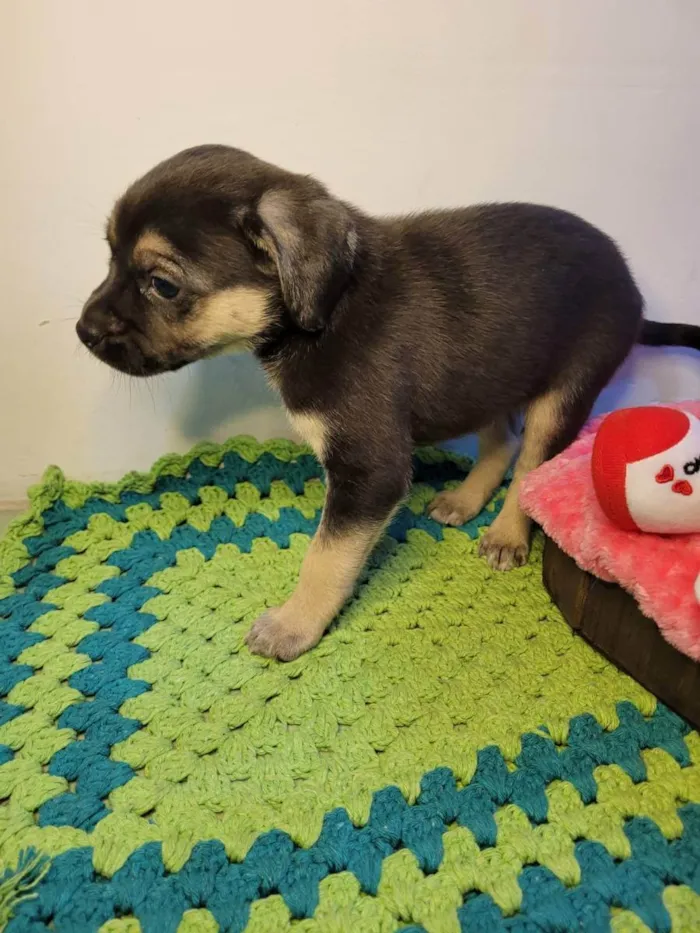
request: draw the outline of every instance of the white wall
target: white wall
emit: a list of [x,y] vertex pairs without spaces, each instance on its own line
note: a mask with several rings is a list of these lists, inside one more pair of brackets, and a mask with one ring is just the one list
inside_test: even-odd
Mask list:
[[[386,212],[491,199],[533,199],[578,211],[617,238],[630,258],[655,318],[700,322],[698,187],[700,164],[700,3],[693,0],[307,0],[7,0],[0,4],[0,88],[4,129],[0,157],[0,502],[18,498],[49,462],[58,462],[73,476],[102,479],[147,466],[163,452],[243,430],[264,437],[287,432],[286,422],[250,358],[219,359],[146,384],[123,381],[79,350],[72,326],[83,299],[102,276],[106,256],[100,228],[115,195],[154,162],[189,144],[218,141],[238,145],[292,169],[316,173],[341,195],[372,211]],[[604,404],[700,396],[700,358],[690,353],[639,351]]]

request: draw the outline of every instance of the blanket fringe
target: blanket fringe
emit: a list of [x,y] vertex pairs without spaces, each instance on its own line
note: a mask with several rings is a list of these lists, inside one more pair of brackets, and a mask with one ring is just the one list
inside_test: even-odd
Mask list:
[[6,868],[0,875],[0,931],[4,930],[19,904],[36,896],[36,888],[48,871],[50,866],[50,859],[45,855],[38,853],[32,849],[21,851],[15,868]]

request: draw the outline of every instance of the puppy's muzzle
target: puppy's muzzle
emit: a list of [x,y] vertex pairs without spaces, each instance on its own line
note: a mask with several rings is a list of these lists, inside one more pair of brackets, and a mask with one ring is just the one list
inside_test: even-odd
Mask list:
[[106,310],[103,304],[86,304],[75,328],[78,336],[88,349],[94,352],[111,340],[124,336],[128,329],[127,324],[115,315]]
[[162,354],[156,354],[150,346],[146,338],[132,323],[116,314],[103,299],[88,301],[76,326],[76,332],[83,345],[98,359],[117,370],[132,376],[144,377],[177,370],[187,363],[188,359]]
[[133,328],[124,320],[114,313],[102,300],[88,302],[76,326],[77,335],[85,347],[101,361],[120,371],[133,376],[146,376],[171,368],[150,357],[143,351]]
[[76,326],[76,331],[79,338],[86,347],[93,352],[97,352],[102,348],[112,339],[123,337],[128,331],[126,323],[113,314],[107,312],[101,304],[87,304]]

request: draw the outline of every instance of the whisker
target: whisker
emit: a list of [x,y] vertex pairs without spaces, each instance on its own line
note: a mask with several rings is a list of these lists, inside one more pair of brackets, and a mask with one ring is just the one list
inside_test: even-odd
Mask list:
[[146,387],[151,397],[152,405],[154,414],[157,414],[156,401],[155,399],[154,388],[150,379],[146,381]]

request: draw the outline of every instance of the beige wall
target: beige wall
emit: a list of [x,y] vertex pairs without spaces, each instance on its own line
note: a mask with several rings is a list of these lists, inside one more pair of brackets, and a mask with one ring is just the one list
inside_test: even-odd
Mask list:
[[[533,199],[577,210],[615,236],[630,258],[655,317],[700,322],[700,227],[698,222],[700,157],[700,4],[694,0],[268,0],[6,0],[0,3],[0,91],[4,124],[0,149],[0,501],[17,498],[50,461],[83,478],[107,478],[145,466],[163,452],[242,430],[265,437],[287,431],[283,417],[250,358],[216,360],[149,384],[121,381],[78,349],[72,326],[82,300],[100,278],[106,256],[100,228],[114,196],[135,176],[178,148],[204,141],[230,142],[293,169],[316,173],[341,195],[380,213],[487,199]],[[643,351],[635,357],[603,404],[700,395],[700,361],[690,354]]]

